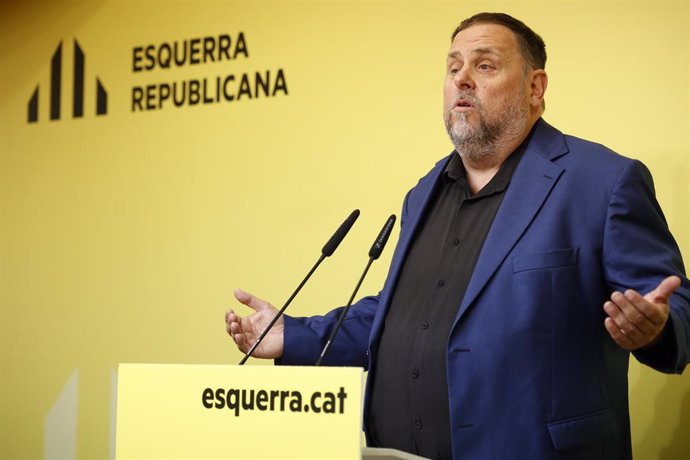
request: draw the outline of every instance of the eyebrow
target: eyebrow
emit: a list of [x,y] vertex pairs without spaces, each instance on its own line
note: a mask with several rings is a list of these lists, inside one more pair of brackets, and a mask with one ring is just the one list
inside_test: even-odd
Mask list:
[[[472,50],[472,54],[477,55],[485,55],[489,54],[498,57],[500,57],[499,53],[493,48],[477,48]],[[461,51],[452,51],[448,53],[448,58],[453,58],[458,59],[462,57]]]

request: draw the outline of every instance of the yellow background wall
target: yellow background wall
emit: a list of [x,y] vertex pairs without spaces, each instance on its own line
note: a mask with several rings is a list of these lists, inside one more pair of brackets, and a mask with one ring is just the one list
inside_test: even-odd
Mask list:
[[[655,177],[658,197],[687,261],[690,257],[690,90],[690,9],[687,1],[417,1],[339,2],[289,1],[165,2],[103,1],[60,2],[34,1],[0,3],[0,458],[39,458],[53,455],[49,415],[71,381],[76,383],[76,454],[81,458],[107,458],[111,451],[112,376],[118,362],[199,363],[236,363],[241,357],[224,333],[223,312],[233,304],[232,291],[237,285],[281,304],[314,260],[331,232],[353,208],[362,208],[362,217],[336,254],[329,259],[289,310],[294,315],[318,314],[345,302],[366,260],[366,252],[388,214],[398,211],[405,192],[450,148],[441,119],[442,82],[449,35],[460,20],[479,11],[501,10],[517,16],[541,34],[547,43],[549,83],[545,118],[563,131],[597,141],[648,164]],[[690,376],[664,376],[633,363],[630,378],[634,452],[639,459],[690,459]],[[280,68],[284,70],[289,95],[132,113],[132,86]],[[235,36],[244,32],[250,58],[136,74],[132,72],[132,47],[221,34]],[[71,40],[77,39],[86,54],[86,105],[83,119],[71,118]],[[50,57],[63,41],[63,107],[60,121],[48,121]],[[376,293],[383,280],[391,252],[390,247],[361,290]],[[108,114],[98,117],[94,114],[96,75],[108,91]],[[27,124],[27,103],[39,84],[39,122]]]

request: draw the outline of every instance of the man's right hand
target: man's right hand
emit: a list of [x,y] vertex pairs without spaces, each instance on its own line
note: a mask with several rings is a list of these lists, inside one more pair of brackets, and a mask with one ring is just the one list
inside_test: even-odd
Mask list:
[[[226,330],[241,351],[246,353],[266,328],[278,311],[273,305],[240,289],[235,289],[234,294],[238,301],[254,310],[249,316],[241,317],[231,309],[225,313]],[[273,359],[282,357],[284,345],[284,320],[282,315],[251,356],[258,358]]]

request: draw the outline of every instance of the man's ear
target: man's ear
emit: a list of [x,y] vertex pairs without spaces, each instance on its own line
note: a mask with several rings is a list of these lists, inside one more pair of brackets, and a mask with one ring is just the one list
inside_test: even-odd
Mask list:
[[531,75],[530,96],[530,105],[534,107],[544,107],[544,97],[546,89],[548,85],[548,77],[546,73],[543,69],[533,70]]

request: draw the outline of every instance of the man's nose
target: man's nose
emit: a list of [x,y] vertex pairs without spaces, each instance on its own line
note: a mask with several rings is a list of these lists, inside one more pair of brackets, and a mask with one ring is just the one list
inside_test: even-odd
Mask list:
[[456,86],[460,89],[474,89],[475,85],[469,68],[466,64],[454,74],[454,82]]

